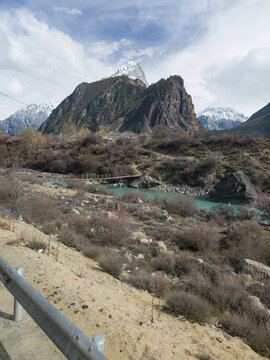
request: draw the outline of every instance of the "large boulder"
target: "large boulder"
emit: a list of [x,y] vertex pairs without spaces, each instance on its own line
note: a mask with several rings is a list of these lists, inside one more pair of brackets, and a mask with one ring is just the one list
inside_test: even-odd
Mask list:
[[134,188],[151,188],[157,186],[161,184],[162,183],[155,179],[147,175],[145,175],[136,179],[131,182],[130,186]]
[[248,259],[245,259],[241,260],[239,265],[240,265],[241,272],[246,274],[250,274],[252,278],[257,280],[260,281],[264,279],[270,279],[270,267],[266,265],[259,262]]
[[218,183],[212,188],[208,194],[208,196],[211,200],[226,201],[232,201],[241,202],[247,200],[247,193],[253,192],[254,187],[251,183],[246,175],[240,171],[237,171],[226,176]]

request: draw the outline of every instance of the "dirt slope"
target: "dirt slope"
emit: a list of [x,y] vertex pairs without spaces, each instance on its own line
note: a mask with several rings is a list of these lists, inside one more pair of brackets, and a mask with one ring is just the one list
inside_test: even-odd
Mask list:
[[[255,353],[240,339],[236,339],[223,332],[210,327],[181,321],[155,308],[154,315],[154,323],[151,322],[151,295],[133,288],[100,271],[97,267],[97,263],[85,257],[79,252],[61,245],[60,250],[59,261],[56,263],[54,248],[51,255],[41,254],[20,245],[15,246],[7,245],[8,241],[15,240],[26,234],[30,235],[37,231],[29,225],[15,222],[15,233],[7,230],[0,229],[0,255],[14,266],[23,265],[25,269],[25,278],[77,326],[91,338],[98,333],[106,335],[106,356],[111,360],[171,360],[200,359],[199,355],[207,354],[216,360],[247,360],[264,359]],[[29,360],[39,359],[37,354],[33,357],[29,356]],[[3,286],[0,282],[0,297]],[[154,299],[157,305],[158,300]],[[53,242],[54,247],[57,243]]]

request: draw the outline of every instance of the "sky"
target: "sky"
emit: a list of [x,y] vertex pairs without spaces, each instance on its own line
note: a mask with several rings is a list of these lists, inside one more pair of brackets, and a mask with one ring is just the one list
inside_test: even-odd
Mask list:
[[208,107],[227,106],[249,116],[270,102],[270,0],[139,0],[135,2],[123,0],[0,0],[0,120],[4,119],[27,104],[52,101],[58,104],[82,82],[92,82],[110,76],[123,64],[132,60],[140,63],[144,70],[149,84],[176,74],[184,79],[186,89],[192,97],[196,113]]

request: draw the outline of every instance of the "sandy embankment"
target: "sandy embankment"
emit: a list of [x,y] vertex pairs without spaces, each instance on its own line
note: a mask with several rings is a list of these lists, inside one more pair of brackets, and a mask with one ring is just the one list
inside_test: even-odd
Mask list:
[[[254,352],[240,339],[236,339],[223,332],[210,327],[180,321],[156,308],[154,314],[154,323],[151,322],[151,296],[147,293],[133,288],[100,271],[96,262],[85,257],[79,252],[61,245],[60,251],[59,262],[55,261],[55,248],[50,255],[41,254],[22,246],[12,246],[5,244],[9,241],[20,238],[21,233],[29,235],[38,231],[29,225],[16,222],[15,227],[15,232],[0,229],[0,255],[14,266],[24,265],[26,280],[37,289],[77,326],[91,338],[97,333],[103,333],[106,337],[106,356],[112,360],[174,360],[197,359],[199,354],[207,354],[216,360],[240,360],[263,359]],[[32,359],[30,356],[28,360],[39,359],[37,353]],[[0,293],[5,290],[0,283]],[[49,239],[42,234],[44,238]]]

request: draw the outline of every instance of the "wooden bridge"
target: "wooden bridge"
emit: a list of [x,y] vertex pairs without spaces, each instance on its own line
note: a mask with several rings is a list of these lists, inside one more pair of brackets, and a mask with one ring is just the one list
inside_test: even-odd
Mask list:
[[134,179],[139,177],[143,175],[140,173],[138,174],[128,175],[112,176],[109,174],[84,174],[84,177],[76,178],[50,178],[47,180],[58,181],[80,181],[99,180],[108,180],[127,179]]

